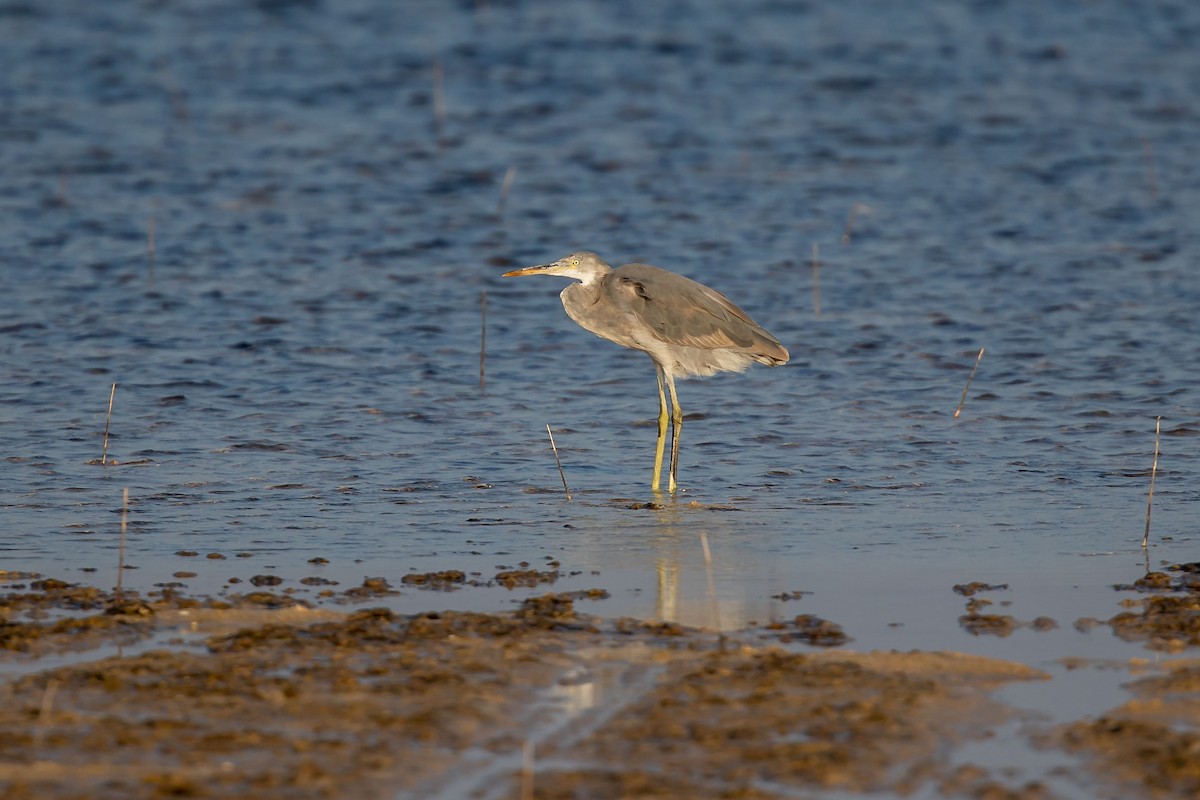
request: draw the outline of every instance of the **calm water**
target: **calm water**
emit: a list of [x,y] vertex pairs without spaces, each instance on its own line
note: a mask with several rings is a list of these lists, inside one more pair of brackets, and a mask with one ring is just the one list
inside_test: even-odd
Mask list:
[[[946,647],[1039,662],[1066,655],[1130,657],[1146,651],[1070,623],[1119,610],[1111,584],[1137,578],[1156,415],[1163,418],[1150,565],[1197,559],[1200,279],[1196,266],[1200,196],[1200,6],[1172,4],[882,3],[421,2],[259,2],[9,4],[0,13],[0,432],[3,565],[106,585],[113,583],[122,489],[131,491],[129,581],[145,588],[188,569],[199,592],[262,572],[342,581],[459,567],[489,579],[500,565],[562,563],[558,589],[603,586],[614,596],[587,609],[729,627],[805,611],[839,621],[860,647]],[[657,402],[651,361],[581,332],[561,312],[558,279],[500,280],[499,273],[583,248],[672,268],[723,290],[791,348],[788,366],[683,383],[682,494],[659,509],[630,508],[647,501]],[[1007,583],[1015,617],[1054,616],[1058,632],[976,639],[960,629],[954,583]],[[401,608],[504,607],[515,595],[496,588],[393,598]],[[118,382],[108,451],[122,466],[96,467],[111,383]],[[544,426],[553,425],[575,502],[564,501]],[[479,388],[480,295],[488,291],[487,384]],[[951,417],[980,347],[987,349],[959,420]],[[812,246],[820,246],[820,314],[814,314]],[[795,589],[814,593],[784,604],[770,596]]]

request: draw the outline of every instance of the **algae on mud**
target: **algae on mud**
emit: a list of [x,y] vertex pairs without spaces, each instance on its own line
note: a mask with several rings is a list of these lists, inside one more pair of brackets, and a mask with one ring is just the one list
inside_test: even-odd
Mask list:
[[[503,754],[520,749],[550,719],[561,723],[536,748],[548,766],[536,772],[537,797],[585,797],[603,785],[648,796],[752,796],[754,786],[898,789],[941,777],[945,760],[936,755],[961,737],[982,736],[1007,713],[986,694],[998,682],[1039,678],[1035,669],[984,659],[925,653],[869,658],[850,653],[815,657],[632,621],[612,625],[576,614],[571,597],[551,595],[529,601],[513,614],[434,613],[402,617],[380,608],[305,625],[270,623],[208,638],[204,652],[160,650],[30,674],[7,686],[0,731],[10,765],[0,775],[9,797],[264,796],[308,797],[426,795],[451,777],[461,781],[465,752]],[[612,710],[601,705],[568,713],[545,700],[571,671],[610,672],[624,680],[650,675],[645,687]],[[52,708],[41,702],[52,685],[56,694]]]
[[[792,797],[812,791],[904,795],[923,790],[945,797],[1038,800],[1060,796],[1045,782],[963,757],[967,743],[986,741],[1007,724],[1023,727],[1028,745],[1053,749],[1096,766],[1053,776],[1095,796],[1185,797],[1200,787],[1195,755],[1200,745],[1200,672],[1194,661],[1117,665],[1146,673],[1128,687],[1134,698],[1092,717],[1048,726],[996,697],[998,688],[1052,676],[1015,661],[949,652],[797,652],[795,645],[828,648],[848,641],[839,625],[811,614],[725,634],[689,628],[670,621],[608,620],[577,613],[576,602],[606,598],[603,588],[530,597],[511,613],[437,612],[403,615],[382,607],[347,612],[335,606],[384,600],[394,594],[386,578],[367,578],[361,586],[308,601],[260,590],[217,599],[186,597],[170,586],[143,598],[45,578],[0,598],[9,679],[0,690],[0,793],[13,798],[240,797],[526,797]],[[1153,650],[1196,623],[1195,583],[1149,577],[1137,582],[1148,597],[1137,635]],[[1127,639],[1134,630],[1121,613],[1109,621],[1115,635]],[[417,578],[417,585],[456,580],[461,571]],[[1064,665],[1070,670],[1091,666],[1082,660]]]
[[[1134,699],[1095,708],[1087,718],[1042,723],[995,697],[1004,684],[1050,677],[1015,661],[939,652],[795,652],[795,647],[839,647],[849,639],[840,625],[809,613],[722,635],[668,621],[606,620],[577,614],[575,602],[608,596],[598,588],[533,597],[509,614],[451,612],[402,615],[383,607],[347,613],[335,606],[387,601],[396,595],[387,578],[365,578],[360,586],[305,598],[263,590],[278,581],[249,578],[256,590],[213,598],[184,596],[172,583],[142,597],[17,572],[0,602],[0,643],[8,653],[0,714],[0,792],[7,797],[394,797],[788,797],[814,792],[1049,800],[1066,781],[1089,797],[1190,798],[1200,789],[1195,763],[1200,741],[1200,682],[1195,661],[1118,664],[1144,674],[1126,687]],[[1194,647],[1199,613],[1194,564],[1171,565],[1113,589],[1137,593],[1109,620],[1080,619],[1079,630],[1105,624],[1117,638],[1163,653]],[[974,761],[962,751],[1016,724],[1027,746],[1058,752],[1078,766],[1045,774],[1052,782]],[[403,586],[499,591],[554,579],[559,569],[542,573],[521,562],[487,580],[467,580],[463,570],[415,574]],[[974,634],[1053,629],[1048,616],[1027,622],[979,613],[991,603],[975,592],[1000,588],[977,582],[954,587],[968,602],[959,625]],[[1106,665],[1063,661],[1068,670]],[[536,755],[523,771],[522,753]]]

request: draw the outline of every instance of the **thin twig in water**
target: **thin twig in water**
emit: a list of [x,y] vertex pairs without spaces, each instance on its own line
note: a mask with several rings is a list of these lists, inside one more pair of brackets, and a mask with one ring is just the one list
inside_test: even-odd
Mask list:
[[444,92],[444,75],[443,64],[439,61],[435,61],[433,65],[433,75],[432,79],[433,89],[433,105],[435,137],[439,147],[444,146],[444,127],[446,112]]
[[175,118],[181,121],[187,121],[189,114],[185,94],[174,75],[169,61],[165,57],[158,60],[157,65],[160,79],[170,98]]
[[1142,543],[1142,548],[1147,548],[1151,521],[1151,510],[1153,498],[1155,480],[1157,469],[1157,462],[1159,454],[1159,441],[1161,420],[1161,416],[1156,417],[1155,440],[1154,454],[1152,466],[1149,492],[1147,506],[1145,528]]
[[565,479],[565,475],[553,437],[549,423],[546,427],[560,476],[568,501],[573,500]]
[[953,417],[955,419],[959,418],[962,409],[966,399],[969,388],[979,367],[980,363],[986,349],[981,346],[975,364],[964,387],[959,403],[954,412]]
[[60,684],[59,679],[52,678],[47,681],[39,710],[33,738],[35,748],[40,747],[45,734],[45,726],[49,724],[54,700]]
[[496,215],[499,220],[503,218],[507,199],[510,192],[516,176],[517,170],[514,165],[510,165],[507,169],[501,186]]
[[1157,200],[1159,191],[1158,188],[1158,181],[1153,150],[1150,140],[1146,137],[1142,137],[1141,141],[1143,154],[1145,162],[1148,188],[1151,200]]
[[700,539],[705,562],[707,585],[707,593],[711,606],[712,624],[718,631],[721,627],[721,622],[716,590],[712,556],[707,537],[706,532],[700,531]]
[[851,238],[851,232],[857,216],[859,213],[870,214],[872,210],[871,207],[861,203],[854,203],[849,211],[842,235],[841,240],[842,245],[849,245]]
[[54,201],[55,205],[61,207],[68,205],[68,195],[69,175],[66,169],[63,169],[60,174]]
[[120,534],[118,569],[118,577],[116,590],[118,602],[123,600],[123,579],[125,551],[127,528],[127,518],[129,502],[129,491],[127,487],[123,489],[123,498]]
[[107,464],[107,447],[109,436],[109,432],[115,394],[115,390],[118,384],[113,383],[111,388],[103,440],[101,465]]
[[482,390],[485,384],[486,333],[487,299],[486,289],[481,292],[481,344],[479,370],[479,385]]
[[156,213],[152,212],[149,218],[147,228],[147,254],[148,276],[148,284],[150,288],[154,288],[155,276],[156,254]]
[[812,262],[813,282],[812,287],[814,315],[819,317],[821,313],[820,296],[819,271],[820,264],[819,251],[819,244],[815,242],[812,245]]
[[534,800],[534,742],[527,739],[523,744],[520,795],[521,800]]

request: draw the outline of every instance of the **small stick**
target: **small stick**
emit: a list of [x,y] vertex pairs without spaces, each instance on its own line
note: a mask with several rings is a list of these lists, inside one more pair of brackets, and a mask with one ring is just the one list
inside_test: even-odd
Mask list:
[[110,401],[109,401],[103,440],[101,465],[107,464],[106,454],[109,435],[109,431],[114,400],[117,384],[113,382],[110,394]]
[[1146,167],[1147,177],[1147,182],[1151,200],[1157,200],[1158,196],[1158,182],[1153,149],[1150,141],[1147,137],[1143,136],[1141,140],[1142,149]]
[[439,147],[444,144],[444,126],[446,113],[444,91],[444,71],[441,61],[434,61],[432,81],[433,85],[433,104],[435,135]]
[[517,170],[514,165],[510,165],[507,169],[501,186],[496,215],[499,220],[503,218],[507,199],[516,176]]
[[700,531],[700,539],[705,562],[707,585],[707,591],[711,605],[711,613],[714,626],[719,629],[721,625],[719,607],[716,591],[712,557],[706,532]]
[[68,199],[67,195],[68,187],[68,171],[64,168],[60,173],[54,204],[61,207],[68,205]]
[[1146,549],[1148,546],[1148,541],[1151,519],[1151,509],[1154,491],[1154,486],[1157,468],[1157,463],[1159,452],[1159,438],[1160,432],[1161,416],[1156,417],[1155,441],[1155,445],[1147,507],[1145,527],[1141,548]]
[[566,481],[565,476],[549,424],[546,427],[560,476],[568,501],[573,500]]
[[481,344],[479,370],[479,387],[484,389],[485,381],[486,333],[487,299],[486,289],[481,292]]
[[814,316],[820,316],[821,312],[820,299],[819,269],[820,265],[819,254],[819,244],[815,242],[812,245],[813,297]]
[[44,738],[45,727],[49,722],[53,704],[60,682],[57,678],[51,678],[47,682],[39,710],[33,740],[34,747],[40,747]]
[[534,800],[534,742],[527,739],[523,744],[520,795],[521,800]]
[[849,245],[851,237],[851,231],[856,220],[858,213],[871,214],[872,208],[862,203],[854,203],[849,211],[842,235],[841,240],[842,245]]
[[979,367],[980,362],[985,352],[985,348],[981,347],[974,366],[964,387],[960,401],[954,412],[953,417],[955,419],[959,418],[962,409],[966,399],[969,388]]
[[169,62],[164,59],[160,62],[164,82],[171,100],[172,109],[177,120],[186,121],[189,115],[185,94],[172,73]]
[[147,247],[148,281],[149,287],[153,288],[155,280],[156,248],[156,213],[152,213],[149,218],[147,228]]
[[123,600],[123,580],[125,549],[126,540],[128,507],[129,503],[129,491],[127,486],[123,491],[123,499],[121,523],[119,550],[118,577],[116,590],[119,602]]

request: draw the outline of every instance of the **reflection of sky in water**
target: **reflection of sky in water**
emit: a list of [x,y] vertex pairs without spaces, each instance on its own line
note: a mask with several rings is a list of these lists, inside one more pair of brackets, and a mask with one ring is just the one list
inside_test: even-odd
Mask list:
[[[368,4],[302,7],[274,15],[236,4],[215,14],[163,7],[123,21],[120,9],[44,10],[9,22],[0,160],[6,188],[0,196],[0,431],[5,447],[0,551],[13,566],[106,584],[115,558],[121,489],[130,487],[130,583],[148,588],[185,569],[202,592],[271,569],[290,580],[319,573],[354,586],[365,576],[459,568],[489,579],[501,565],[563,563],[557,589],[606,587],[613,597],[581,608],[727,628],[812,612],[843,625],[857,647],[949,647],[1034,660],[1075,652],[1128,655],[1143,651],[1070,623],[1117,611],[1111,584],[1135,579],[1155,415],[1165,416],[1150,562],[1193,560],[1197,413],[1196,140],[1191,112],[1199,85],[1186,24],[1131,9],[932,6],[925,13],[773,4],[694,5],[685,15],[654,4],[527,3],[477,12],[432,3],[404,17]],[[663,510],[630,509],[648,496],[656,396],[651,362],[577,330],[558,306],[559,281],[501,282],[501,271],[582,248],[671,267],[723,290],[790,347],[788,367],[683,383],[682,496]],[[1057,633],[972,638],[956,625],[963,605],[950,586],[972,580],[1011,584],[996,612],[1057,618]],[[531,591],[467,590],[446,595],[406,591],[397,607],[496,607]],[[118,382],[110,455],[141,466],[94,468],[110,382]],[[433,142],[432,60],[444,68],[445,146]],[[487,391],[477,388],[480,291],[489,291]],[[552,424],[577,502],[564,504],[543,427]],[[950,418],[979,346],[988,349],[960,420]],[[808,257],[820,243],[822,316],[813,317]],[[503,221],[494,218],[502,176],[517,168]],[[842,244],[847,215],[856,202],[868,205]],[[154,217],[153,286],[144,249]]]

